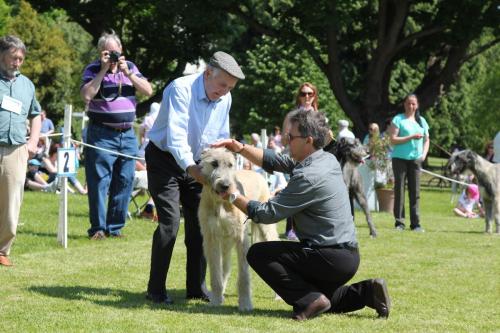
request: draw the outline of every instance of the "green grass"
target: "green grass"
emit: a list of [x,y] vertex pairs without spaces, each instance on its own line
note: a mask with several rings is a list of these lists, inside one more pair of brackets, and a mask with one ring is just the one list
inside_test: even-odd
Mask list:
[[[185,250],[181,228],[169,275],[168,287],[177,304],[170,307],[155,306],[145,301],[144,295],[149,273],[151,238],[156,224],[144,220],[134,219],[128,222],[125,229],[126,239],[110,239],[99,242],[89,241],[86,236],[88,225],[86,197],[71,195],[69,199],[69,245],[67,249],[60,247],[56,240],[58,213],[58,197],[53,194],[26,192],[17,236],[11,255],[16,267],[10,268],[0,267],[0,332],[468,332],[499,332],[500,298],[499,272],[500,237],[483,234],[484,221],[462,219],[452,216],[449,191],[423,189],[422,193],[421,212],[425,234],[393,231],[393,218],[388,213],[375,213],[374,218],[379,234],[378,239],[370,239],[363,215],[358,211],[356,221],[362,259],[359,270],[353,281],[374,277],[385,277],[393,300],[393,309],[388,320],[377,320],[374,310],[368,308],[345,315],[324,315],[308,322],[298,323],[289,319],[291,308],[282,301],[275,301],[273,293],[254,273],[252,277],[255,310],[250,313],[238,313],[235,286],[236,275],[232,274],[225,306],[212,308],[198,301],[184,302]],[[278,230],[283,231],[285,223],[281,223]]]

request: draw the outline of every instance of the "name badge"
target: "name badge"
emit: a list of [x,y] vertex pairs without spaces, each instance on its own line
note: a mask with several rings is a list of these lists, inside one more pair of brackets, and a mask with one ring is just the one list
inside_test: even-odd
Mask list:
[[1,103],[1,107],[6,110],[17,114],[20,114],[22,109],[22,102],[16,99],[9,96],[4,95],[4,96]]

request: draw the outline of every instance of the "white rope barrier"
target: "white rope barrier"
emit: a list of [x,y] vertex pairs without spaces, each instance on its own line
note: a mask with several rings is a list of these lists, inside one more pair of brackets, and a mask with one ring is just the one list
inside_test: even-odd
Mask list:
[[466,186],[470,184],[463,182],[453,179],[440,175],[424,169],[421,169],[421,171],[436,177],[453,182]]
[[103,151],[119,156],[123,157],[137,160],[144,161],[145,159],[140,157],[132,156],[120,153],[110,150],[92,145],[79,141],[73,139],[69,139],[71,140],[71,142],[79,144],[85,146],[93,148],[99,150]]

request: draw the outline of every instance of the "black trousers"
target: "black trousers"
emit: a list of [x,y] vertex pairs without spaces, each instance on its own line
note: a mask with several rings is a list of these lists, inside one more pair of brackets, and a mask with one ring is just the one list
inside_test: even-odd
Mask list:
[[370,279],[350,285],[345,285],[355,274],[358,268],[360,260],[358,249],[344,249],[328,247],[320,248],[310,248],[301,243],[284,241],[273,241],[257,243],[251,246],[247,255],[248,263],[257,273],[285,302],[293,307],[295,311],[300,311],[323,294],[330,300],[332,305],[331,312],[340,313],[354,311],[372,305],[372,284]]
[[408,184],[410,215],[410,228],[412,229],[420,227],[419,205],[420,197],[420,176],[421,160],[407,160],[396,158],[392,158],[392,164],[395,182],[395,195],[394,210],[395,226],[402,225],[404,226],[405,216],[405,184],[407,179]]
[[158,215],[158,226],[153,235],[150,276],[148,286],[148,293],[166,295],[166,281],[173,250],[180,223],[180,203],[182,203],[185,227],[185,245],[187,250],[186,279],[186,294],[192,296],[198,296],[202,294],[201,287],[205,280],[206,268],[206,262],[203,254],[202,241],[197,213],[201,195],[202,185],[197,182],[178,166],[174,158],[170,153],[162,151],[151,142],[146,146],[145,155],[147,165],[148,187],[156,207]]

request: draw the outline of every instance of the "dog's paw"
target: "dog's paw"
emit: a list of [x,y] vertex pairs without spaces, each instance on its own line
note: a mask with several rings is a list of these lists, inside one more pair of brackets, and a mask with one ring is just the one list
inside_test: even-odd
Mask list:
[[220,306],[222,305],[224,301],[224,297],[222,295],[218,296],[217,296],[213,294],[211,295],[210,296],[210,300],[209,305],[212,306]]
[[251,300],[240,300],[239,303],[239,311],[251,311],[253,310],[253,306]]

